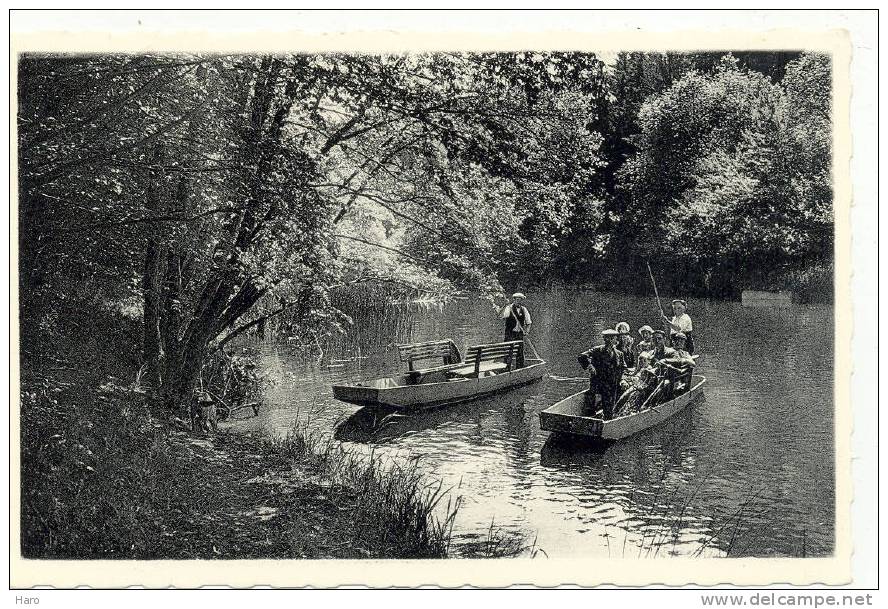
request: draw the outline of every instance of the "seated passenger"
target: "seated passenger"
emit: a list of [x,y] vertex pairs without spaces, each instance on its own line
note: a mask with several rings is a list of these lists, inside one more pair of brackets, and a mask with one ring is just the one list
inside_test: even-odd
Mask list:
[[626,322],[620,322],[614,327],[618,335],[616,348],[623,353],[624,358],[627,368],[633,369],[630,373],[634,373],[634,369],[636,368],[637,360],[634,348],[634,340],[631,336],[630,331],[630,325]]
[[674,347],[674,352],[671,356],[661,359],[658,363],[665,367],[665,373],[669,383],[668,397],[664,396],[669,399],[687,391],[690,387],[690,378],[695,365],[695,361],[685,349],[686,336],[682,333],[678,332],[671,335]]
[[672,333],[673,354],[662,359],[663,362],[679,368],[693,368],[695,365],[695,361],[687,350],[685,350],[686,336],[680,332]]
[[634,344],[634,350],[635,354],[634,359],[639,369],[644,368],[646,364],[639,360],[641,360],[644,353],[653,349],[654,345],[652,338],[653,330],[650,326],[644,325],[638,330],[642,340]]
[[665,332],[661,330],[656,330],[652,332],[653,348],[644,354],[644,356],[652,365],[662,359],[674,356],[676,351],[666,345],[666,341]]

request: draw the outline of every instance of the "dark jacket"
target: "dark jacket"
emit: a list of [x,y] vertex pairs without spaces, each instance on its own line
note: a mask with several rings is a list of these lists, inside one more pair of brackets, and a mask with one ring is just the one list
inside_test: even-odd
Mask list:
[[590,384],[608,387],[615,387],[619,385],[623,372],[627,367],[623,353],[615,348],[610,349],[605,345],[599,345],[578,355],[579,364],[585,369],[590,369]]

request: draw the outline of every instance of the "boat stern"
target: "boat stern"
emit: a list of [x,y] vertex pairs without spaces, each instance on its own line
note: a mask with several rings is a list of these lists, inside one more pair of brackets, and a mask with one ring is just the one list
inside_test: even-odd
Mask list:
[[563,413],[542,411],[539,416],[541,429],[545,431],[578,435],[594,438],[601,438],[603,429],[603,420],[590,417],[581,417]]
[[335,399],[346,402],[361,405],[370,405],[378,403],[379,389],[377,388],[355,385],[333,385],[333,394]]

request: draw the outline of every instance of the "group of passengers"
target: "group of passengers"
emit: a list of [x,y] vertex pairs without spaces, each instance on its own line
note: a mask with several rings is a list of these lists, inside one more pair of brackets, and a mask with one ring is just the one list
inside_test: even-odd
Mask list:
[[602,331],[604,343],[580,354],[577,361],[590,374],[590,388],[587,394],[587,405],[593,413],[602,408],[604,420],[654,406],[687,390],[691,370],[695,364],[693,357],[693,325],[684,300],[672,300],[673,317],[663,316],[665,330],[655,330],[646,324],[639,329],[640,340],[636,343],[631,335],[629,323],[621,322],[613,328]]

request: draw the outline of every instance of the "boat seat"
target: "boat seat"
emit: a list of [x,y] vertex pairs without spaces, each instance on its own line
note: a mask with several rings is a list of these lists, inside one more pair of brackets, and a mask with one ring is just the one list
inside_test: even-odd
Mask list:
[[[461,363],[462,359],[459,350],[451,339],[411,344],[398,345],[400,360],[408,364],[408,372],[430,372],[445,369],[450,366]],[[431,368],[420,369],[415,367],[415,362],[425,360],[432,359],[442,357],[442,365]]]
[[483,374],[488,372],[497,373],[514,370],[518,353],[523,346],[522,341],[511,341],[509,342],[471,346],[467,349],[465,361],[462,366],[456,367],[448,371],[448,375],[466,378],[478,378]]
[[485,362],[479,364],[476,370],[476,365],[469,365],[449,370],[449,374],[462,377],[473,377],[477,374],[480,374],[486,372],[500,372],[508,370],[508,364],[501,362]]

